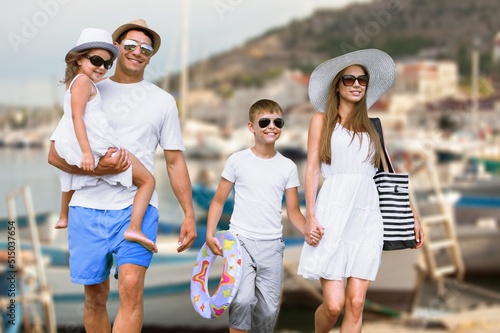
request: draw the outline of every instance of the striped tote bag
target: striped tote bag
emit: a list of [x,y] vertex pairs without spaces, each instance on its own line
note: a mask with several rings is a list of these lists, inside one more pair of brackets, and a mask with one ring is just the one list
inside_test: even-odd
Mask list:
[[416,247],[415,233],[414,228],[414,217],[410,206],[409,193],[409,178],[408,174],[384,172],[379,172],[373,177],[378,190],[379,196],[379,204],[382,216],[384,229],[383,238],[384,243],[383,250],[396,250]]
[[386,150],[381,123],[379,118],[370,118],[371,121],[379,136],[383,148],[383,152],[380,165],[382,166],[374,177],[374,179],[379,195],[379,205],[382,216],[384,229],[383,238],[384,243],[383,250],[397,250],[417,247],[414,228],[414,217],[411,209],[409,196],[409,175],[404,173],[395,173],[388,154]]

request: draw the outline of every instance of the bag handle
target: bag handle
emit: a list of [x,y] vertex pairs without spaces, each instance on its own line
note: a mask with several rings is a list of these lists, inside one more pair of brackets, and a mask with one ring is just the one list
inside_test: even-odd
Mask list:
[[381,170],[379,166],[379,172],[382,171],[393,173],[394,173],[394,170],[388,154],[385,145],[382,127],[381,123],[379,118],[369,118],[373,125],[379,136],[383,152],[381,159],[382,168]]

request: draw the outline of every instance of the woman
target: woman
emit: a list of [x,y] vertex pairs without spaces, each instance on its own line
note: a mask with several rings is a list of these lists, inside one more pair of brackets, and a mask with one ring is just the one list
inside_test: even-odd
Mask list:
[[[318,111],[311,119],[308,137],[308,151],[305,182],[307,227],[311,230],[324,230],[324,235],[317,248],[304,244],[297,273],[309,279],[320,279],[323,292],[323,302],[315,312],[315,332],[330,332],[343,308],[344,316],[340,332],[361,332],[363,307],[370,281],[374,281],[380,264],[383,244],[383,224],[378,202],[378,194],[373,178],[377,170],[383,151],[378,135],[370,121],[367,110],[393,84],[396,71],[392,58],[382,51],[369,49],[352,52],[327,61],[316,68],[310,77],[309,94],[312,104]],[[423,231],[414,211],[417,248],[423,245]],[[318,194],[320,174],[325,180]]]

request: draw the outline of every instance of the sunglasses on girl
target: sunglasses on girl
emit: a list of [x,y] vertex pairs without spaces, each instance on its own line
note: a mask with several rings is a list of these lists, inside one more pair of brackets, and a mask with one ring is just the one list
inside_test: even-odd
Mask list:
[[353,86],[356,80],[357,80],[360,86],[366,86],[369,80],[369,76],[367,75],[361,75],[357,77],[356,77],[352,75],[345,75],[340,79],[342,79],[342,83],[346,86]]
[[113,63],[113,60],[105,60],[101,57],[97,55],[87,55],[89,54],[83,56],[88,59],[89,59],[92,65],[97,66],[95,67],[100,67],[104,65],[104,68],[108,70],[112,67]]
[[141,53],[149,57],[153,54],[154,50],[152,46],[148,44],[142,44],[134,40],[126,40],[123,42],[123,46],[126,51],[133,51],[138,46],[140,46]]
[[259,127],[261,128],[265,128],[270,125],[271,121],[273,121],[274,125],[278,128],[283,128],[284,124],[284,119],[282,118],[276,118],[272,120],[273,119],[267,118],[262,118],[258,120]]

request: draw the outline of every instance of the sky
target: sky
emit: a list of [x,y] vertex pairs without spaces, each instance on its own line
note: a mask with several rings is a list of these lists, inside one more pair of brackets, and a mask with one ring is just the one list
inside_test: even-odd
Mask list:
[[[366,2],[370,0],[140,0],[103,1],[99,0],[24,0],[22,1],[9,1],[9,9],[0,12],[0,27],[2,42],[0,57],[0,104],[31,106],[50,106],[62,99],[63,89],[58,82],[63,78],[65,66],[64,57],[68,50],[74,46],[82,30],[87,27],[101,28],[113,32],[118,26],[139,18],[144,18],[149,27],[158,32],[162,38],[162,45],[151,61],[145,77],[150,80],[161,78],[166,74],[177,72],[181,67],[181,36],[188,35],[188,58],[190,63],[231,49],[241,45],[246,41],[271,29],[285,25],[294,19],[301,19],[310,15],[318,8],[340,8],[355,2]],[[187,31],[183,27],[183,11],[187,7]],[[113,68],[107,73],[112,76]]]

